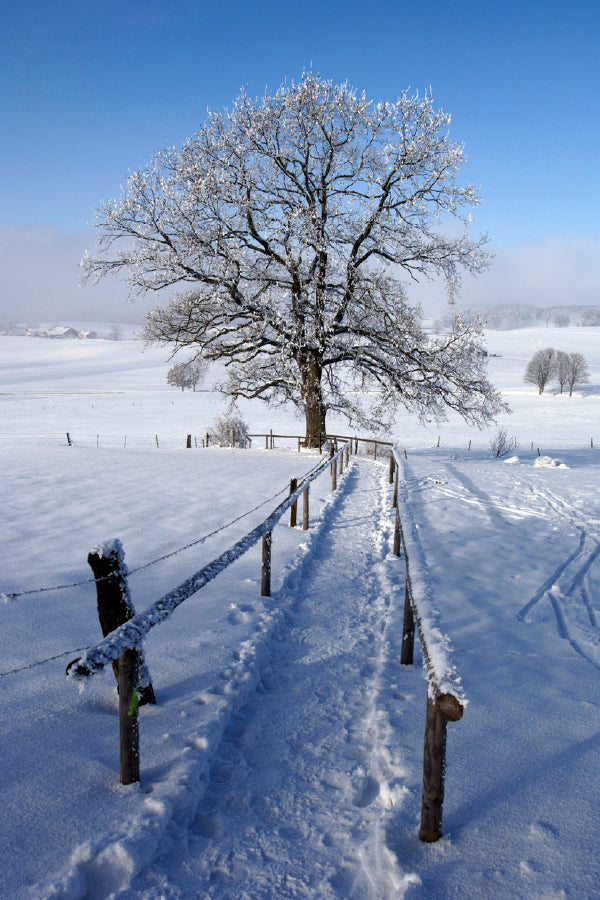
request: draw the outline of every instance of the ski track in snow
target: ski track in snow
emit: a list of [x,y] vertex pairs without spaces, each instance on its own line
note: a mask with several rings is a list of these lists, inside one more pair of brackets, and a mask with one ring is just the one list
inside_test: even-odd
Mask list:
[[294,596],[281,625],[272,636],[270,657],[259,673],[259,688],[231,720],[212,762],[197,814],[189,830],[172,828],[169,850],[116,896],[119,900],[202,897],[236,898],[336,897],[401,898],[409,886],[420,883],[416,874],[402,872],[395,856],[386,846],[385,835],[407,792],[406,771],[393,738],[395,721],[411,703],[398,690],[400,626],[397,621],[403,585],[397,586],[388,575],[385,561],[391,542],[390,492],[386,467],[355,461],[342,479],[326,517],[316,549],[288,579],[283,592]]
[[516,615],[522,623],[538,603],[547,599],[553,611],[559,635],[570,643],[574,650],[595,667],[600,668],[600,629],[589,586],[589,573],[600,553],[600,539],[595,531],[590,529],[585,512],[550,490],[515,479],[515,493],[520,498],[518,502],[512,502],[502,495],[493,496],[484,492],[454,466],[448,463],[444,469],[456,479],[456,484],[449,485],[446,478],[440,475],[423,479],[419,485],[429,487],[442,496],[480,507],[492,520],[503,517],[509,520],[522,519],[528,516],[541,517],[546,523],[553,519],[580,532],[579,546],[565,557],[546,581]]

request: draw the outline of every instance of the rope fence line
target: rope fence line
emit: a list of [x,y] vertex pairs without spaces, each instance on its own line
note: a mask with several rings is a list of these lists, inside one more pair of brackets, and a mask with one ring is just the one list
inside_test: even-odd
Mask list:
[[208,583],[244,554],[262,538],[270,534],[285,512],[296,504],[309,486],[327,467],[331,467],[333,487],[337,461],[349,450],[347,445],[326,458],[298,481],[298,487],[290,493],[262,523],[181,584],[150,605],[146,610],[130,619],[93,647],[80,660],[74,660],[67,669],[70,677],[86,677],[98,671],[117,658],[127,649],[136,647],[150,630],[170,616],[178,606]]
[[[124,571],[124,575],[130,576],[177,554],[203,543],[211,537],[225,530],[274,500],[290,489],[286,486],[247,511],[197,540],[189,543],[156,559],[141,565],[133,569]],[[110,574],[105,576],[95,577],[72,583],[28,591],[9,593],[0,593],[0,598],[8,603],[19,597],[24,596],[94,584],[111,581],[115,576]],[[73,655],[90,650],[93,645],[88,645],[59,653],[47,658],[33,662],[17,668],[0,673],[0,678],[22,672],[56,660],[68,655]],[[304,476],[302,482],[306,487],[306,481],[316,469],[322,470],[325,463],[321,462]]]

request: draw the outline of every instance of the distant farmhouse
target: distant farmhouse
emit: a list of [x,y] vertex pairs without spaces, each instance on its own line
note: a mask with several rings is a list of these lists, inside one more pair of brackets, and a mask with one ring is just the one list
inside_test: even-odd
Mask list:
[[79,332],[74,328],[67,326],[57,326],[51,329],[28,328],[26,331],[27,336],[42,337],[52,339],[94,339],[98,337],[97,332],[89,330]]

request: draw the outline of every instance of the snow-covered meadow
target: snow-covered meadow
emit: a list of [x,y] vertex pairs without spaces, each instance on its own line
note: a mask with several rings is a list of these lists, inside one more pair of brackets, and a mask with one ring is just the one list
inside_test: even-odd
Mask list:
[[[0,795],[3,813],[0,888],[2,897],[402,897],[596,897],[600,880],[598,816],[600,617],[599,601],[600,345],[598,329],[571,328],[488,333],[489,373],[514,410],[500,423],[519,443],[511,460],[490,460],[487,450],[498,426],[475,433],[456,420],[427,428],[400,414],[393,439],[406,452],[404,490],[427,561],[442,628],[450,637],[468,703],[463,721],[448,726],[448,768],[442,842],[426,846],[417,841],[425,690],[418,652],[414,669],[399,667],[404,564],[391,557],[392,511],[386,464],[360,458],[344,475],[334,496],[324,475],[311,488],[311,530],[291,530],[283,520],[273,535],[273,598],[261,599],[258,547],[196,595],[146,638],[146,653],[159,704],[141,709],[141,786],[118,786],[117,705],[112,671],[95,676],[82,690],[64,675],[66,664],[101,636],[86,553],[101,541],[118,537],[124,546],[133,601],[139,612],[264,519],[296,478],[316,464],[319,454],[297,452],[294,443],[266,452],[258,441],[250,451],[196,447],[224,401],[208,390],[180,392],[166,385],[167,352],[131,341],[60,341],[0,336],[0,455],[3,460],[0,591],[12,601],[1,605]],[[591,379],[570,398],[523,385],[522,374],[532,353],[545,346],[581,351],[588,359]],[[302,432],[292,411],[246,404],[241,410],[252,431]],[[194,435],[194,449],[185,449],[186,434]]]

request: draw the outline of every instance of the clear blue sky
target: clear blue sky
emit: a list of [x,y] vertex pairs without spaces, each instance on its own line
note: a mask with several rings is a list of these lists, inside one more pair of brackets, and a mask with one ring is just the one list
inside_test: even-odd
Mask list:
[[487,231],[495,248],[514,248],[557,240],[573,246],[583,240],[587,253],[600,242],[600,4],[595,0],[563,2],[440,0],[418,4],[402,0],[273,2],[165,0],[126,0],[91,3],[87,0],[21,0],[5,5],[2,18],[0,117],[3,136],[0,148],[0,226],[20,226],[19,234],[40,223],[56,225],[63,239],[86,230],[100,200],[117,195],[129,170],[143,166],[160,147],[180,144],[195,131],[209,107],[219,109],[229,105],[244,85],[252,96],[278,87],[285,78],[298,79],[305,67],[337,82],[346,80],[373,99],[395,99],[403,89],[432,90],[435,103],[452,114],[452,137],[466,144],[465,178],[480,187],[483,202],[476,212],[474,231]]

